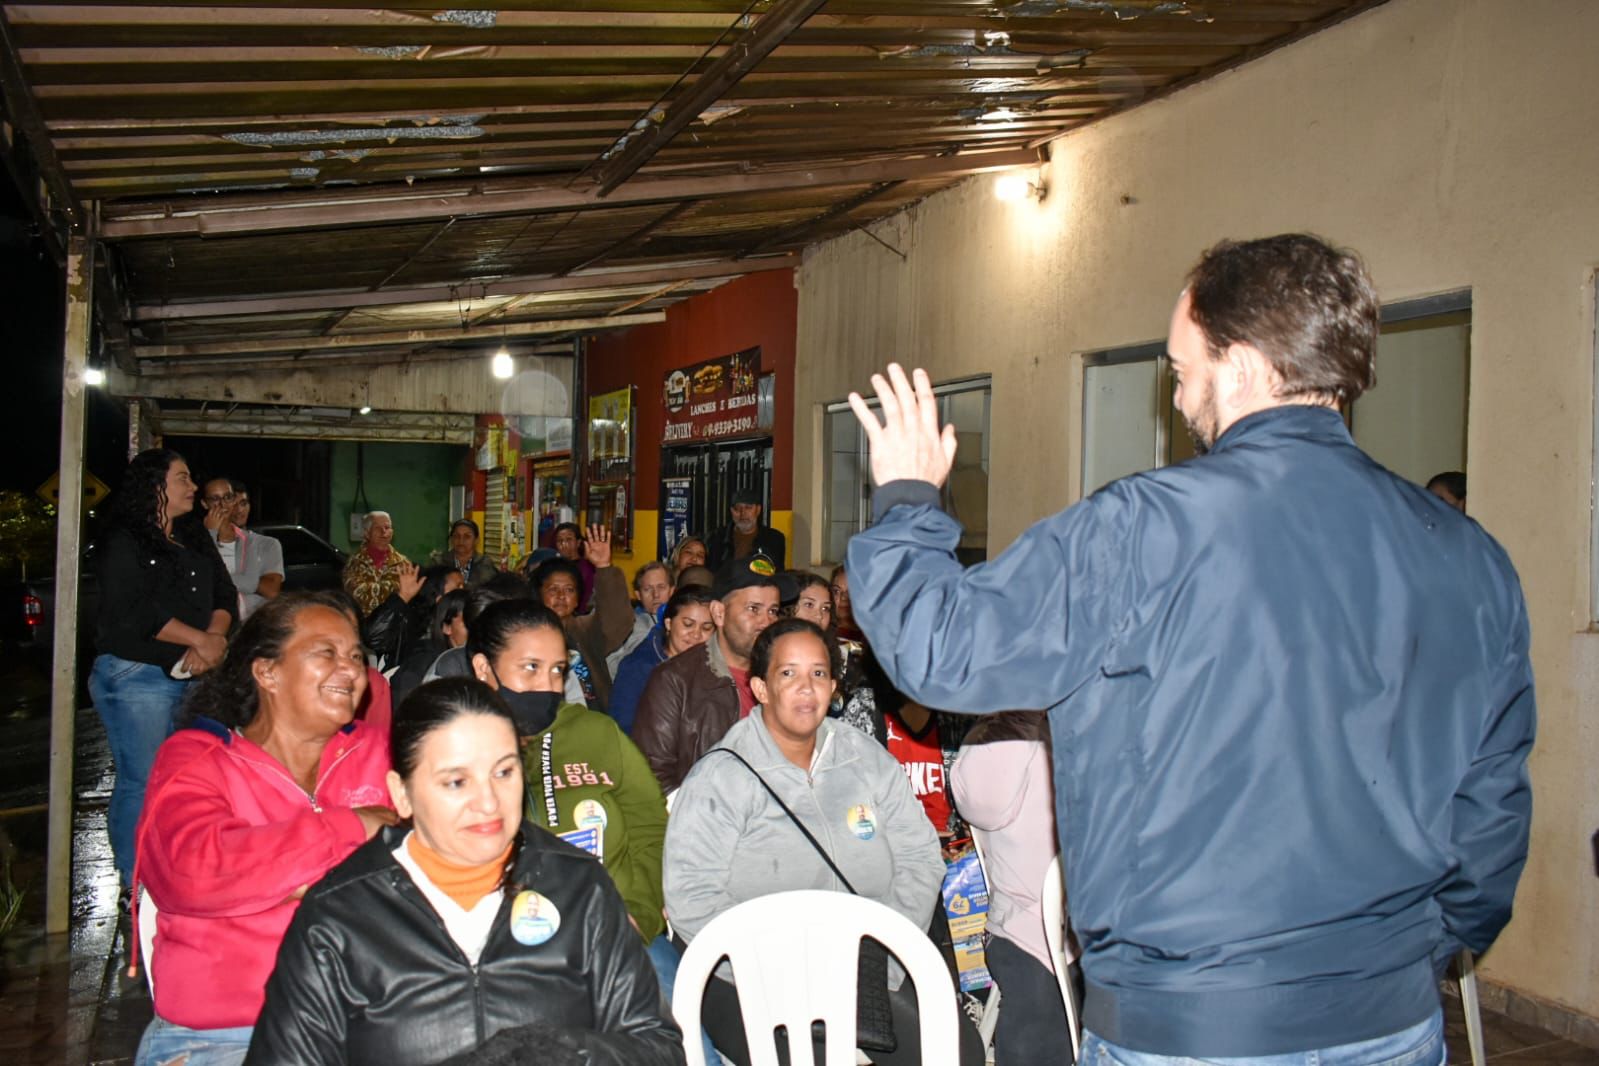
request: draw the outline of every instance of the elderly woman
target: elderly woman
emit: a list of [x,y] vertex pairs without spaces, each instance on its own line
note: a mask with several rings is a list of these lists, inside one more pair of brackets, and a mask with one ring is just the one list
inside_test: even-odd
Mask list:
[[632,628],[632,613],[625,576],[612,563],[610,531],[602,525],[592,525],[583,549],[594,574],[595,603],[591,614],[578,613],[583,593],[582,572],[565,556],[546,560],[533,570],[530,581],[535,598],[559,617],[566,633],[572,672],[568,690],[575,702],[580,700],[595,711],[606,710],[613,680],[605,662],[608,655],[624,643]]
[[198,490],[181,455],[154,448],[133,458],[110,508],[108,530],[99,544],[96,559],[101,597],[96,638],[97,654],[87,683],[95,706],[106,728],[116,773],[108,817],[108,831],[122,886],[132,885],[135,861],[134,833],[144,802],[147,778],[160,746],[171,732],[175,713],[192,676],[203,673],[221,662],[238,601],[232,581],[207,532],[197,521],[177,522],[192,511]]
[[371,614],[376,607],[400,589],[402,571],[414,575],[417,568],[401,553],[392,547],[394,529],[391,516],[386,511],[371,511],[366,514],[364,522],[364,537],[362,547],[349,558],[343,573],[343,587],[357,602],[363,617]]
[[[664,877],[668,916],[676,932],[690,942],[713,917],[746,900],[792,889],[851,890],[889,906],[925,929],[938,902],[944,869],[937,838],[894,759],[864,735],[826,717],[838,662],[837,649],[812,622],[790,617],[770,625],[755,642],[751,657],[751,685],[760,704],[695,765],[676,796],[668,829]],[[702,1017],[719,1051],[741,1066],[751,1061],[735,988],[724,965],[706,989]],[[879,1066],[920,1063],[916,998],[897,965],[890,967],[890,996],[898,1048],[870,1053]],[[962,1063],[981,1064],[984,1055],[976,1030],[962,1021]],[[825,858],[800,830],[795,817],[830,851]],[[848,879],[848,888],[834,872],[833,865]]]
[[[658,985],[621,897],[600,864],[557,841],[546,829],[520,819],[525,797],[517,716],[493,690],[474,679],[448,678],[422,686],[398,708],[393,725],[394,770],[387,776],[392,799],[411,825],[385,830],[311,890],[285,939],[247,1062],[288,1066],[355,1063],[411,1064],[520,1063],[661,1066],[683,1062],[679,1031],[661,1015]],[[565,668],[558,623],[539,660],[501,661],[508,674],[546,677]]]
[[623,660],[616,673],[607,710],[622,729],[630,734],[639,701],[649,677],[656,666],[682,652],[705,643],[716,633],[709,608],[714,596],[706,586],[688,586],[675,592],[667,602],[662,623],[654,628],[649,637]]
[[300,592],[269,600],[245,623],[218,667],[201,678],[184,710],[189,722],[161,747],[151,777],[146,811],[139,825],[137,883],[142,891],[134,921],[155,924],[154,949],[148,960],[156,1014],[140,1044],[136,1063],[222,1066],[242,1061],[285,930],[305,890],[384,826],[395,823],[384,781],[390,762],[387,737],[354,717],[367,685],[366,667],[356,628],[337,597]]

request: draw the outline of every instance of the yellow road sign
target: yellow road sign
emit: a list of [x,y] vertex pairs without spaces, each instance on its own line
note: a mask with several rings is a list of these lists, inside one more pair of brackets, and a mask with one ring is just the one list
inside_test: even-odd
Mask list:
[[[103,482],[86,469],[83,473],[83,504],[86,509],[93,508],[109,495],[110,490]],[[47,503],[59,505],[60,487],[59,472],[50,477],[37,491],[37,495]]]

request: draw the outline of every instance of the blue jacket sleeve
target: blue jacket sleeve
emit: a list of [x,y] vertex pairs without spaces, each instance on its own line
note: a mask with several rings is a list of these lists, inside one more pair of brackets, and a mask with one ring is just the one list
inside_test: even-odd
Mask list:
[[1489,947],[1510,918],[1513,895],[1528,853],[1531,812],[1531,794],[1527,763],[1535,733],[1535,698],[1529,654],[1530,636],[1524,603],[1519,600],[1504,659],[1499,686],[1490,705],[1478,749],[1451,803],[1451,842],[1459,868],[1455,878],[1438,895],[1449,942],[1443,948],[1451,957],[1462,945],[1479,954]]
[[1004,709],[1045,709],[1063,700],[1091,674],[1097,660],[1095,648],[1107,633],[1114,608],[1101,584],[1112,568],[1099,507],[1091,500],[1036,524],[996,559],[964,570],[953,553],[961,534],[960,524],[939,509],[938,490],[928,483],[903,481],[882,486],[873,497],[877,524],[851,539],[846,562],[853,610],[878,660],[898,689],[927,707],[971,713]]

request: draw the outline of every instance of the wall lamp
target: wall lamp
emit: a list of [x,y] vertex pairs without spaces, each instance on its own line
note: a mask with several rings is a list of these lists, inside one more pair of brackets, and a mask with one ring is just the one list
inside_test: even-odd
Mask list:
[[1047,194],[1048,188],[1040,176],[1036,175],[1031,179],[1024,174],[1006,173],[996,177],[993,188],[995,197],[1002,202],[1012,202],[1028,199],[1042,201]]
[[103,369],[91,366],[85,369],[83,373],[83,381],[85,385],[92,387],[99,387],[104,385],[106,380],[106,376]]

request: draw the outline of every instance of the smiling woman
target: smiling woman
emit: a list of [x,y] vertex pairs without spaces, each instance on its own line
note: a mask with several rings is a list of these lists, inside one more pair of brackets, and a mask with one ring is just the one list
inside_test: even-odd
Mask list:
[[[392,725],[395,764],[387,783],[398,808],[413,824],[384,831],[311,890],[283,945],[250,1050],[249,1064],[308,1066],[327,1063],[460,1064],[472,1062],[662,1066],[682,1060],[678,1031],[663,1018],[654,974],[624,904],[602,866],[521,817],[525,797],[517,717],[496,692],[475,679],[449,678],[423,685],[402,703]],[[511,650],[497,657],[504,680],[559,699],[559,688],[532,688],[549,680],[549,665],[564,669],[564,645],[558,621],[541,607],[510,602],[488,609],[515,608],[543,616],[548,647]]]
[[388,738],[353,716],[368,682],[355,623],[339,600],[324,594],[288,594],[267,602],[244,625],[217,667],[201,678],[185,708],[187,724],[162,746],[151,775],[146,812],[139,824],[136,922],[156,923],[149,966],[156,1014],[140,1045],[137,1063],[164,1063],[187,1055],[190,1066],[219,1066],[242,1062],[281,940],[307,888],[394,818],[383,778],[389,766]]

